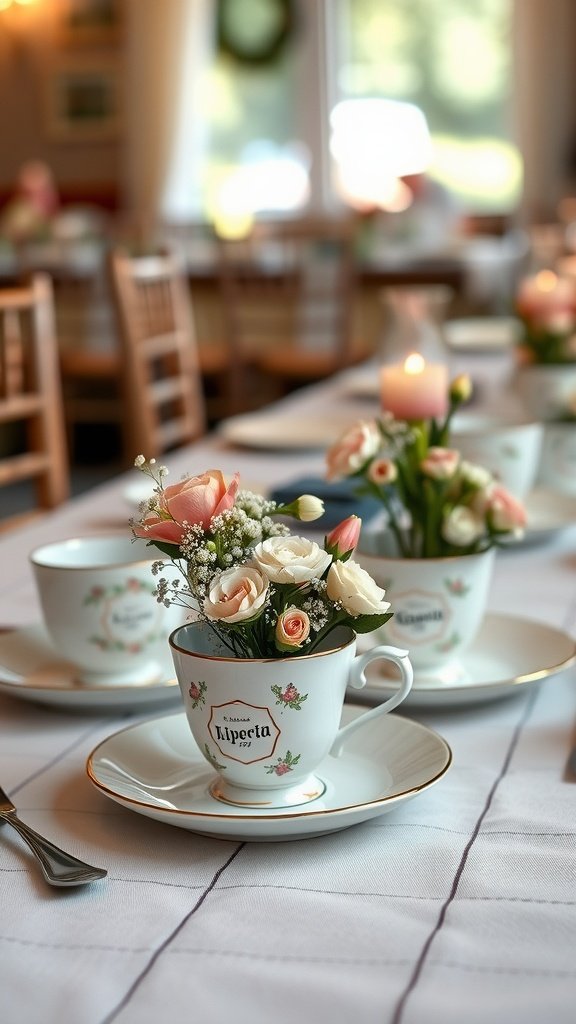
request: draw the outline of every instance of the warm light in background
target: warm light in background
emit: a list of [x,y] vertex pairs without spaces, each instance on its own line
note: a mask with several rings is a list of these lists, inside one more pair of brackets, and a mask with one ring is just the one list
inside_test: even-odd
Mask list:
[[0,12],[8,9],[12,7],[16,8],[18,6],[30,7],[39,3],[41,0],[0,0]]
[[337,169],[337,185],[343,198],[355,207],[376,206],[388,211],[401,212],[411,205],[413,192],[399,179],[405,175],[421,174],[427,170],[432,158],[432,146],[426,118],[420,109],[413,104],[378,98],[344,100],[335,106],[330,116],[331,134],[330,150]]

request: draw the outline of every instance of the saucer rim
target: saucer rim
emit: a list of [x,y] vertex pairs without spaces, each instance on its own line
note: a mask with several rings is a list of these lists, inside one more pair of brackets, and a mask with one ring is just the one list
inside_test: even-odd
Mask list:
[[554,537],[572,528],[576,523],[576,496],[550,487],[540,486],[538,481],[523,501],[529,517],[530,511],[530,500],[541,497],[548,500],[552,509],[559,498],[566,507],[571,507],[575,518],[571,519],[568,515],[561,520],[556,519],[555,523],[548,525],[531,527],[528,520],[524,535],[518,542],[514,541],[506,545],[506,550],[513,550],[517,547],[520,548],[538,543]]
[[[489,681],[449,681],[434,685],[418,683],[418,670],[415,670],[412,688],[406,700],[407,706],[416,704],[415,697],[424,700],[429,697],[454,697],[456,701],[459,695],[472,702],[472,694],[478,694],[478,700],[488,700],[497,698],[494,691],[509,688],[510,695],[524,685],[532,684],[560,673],[576,664],[576,640],[567,632],[553,625],[526,617],[494,612],[485,615],[475,642],[471,646],[471,650],[481,637],[483,630],[489,628],[492,623],[499,622],[508,623],[512,628],[521,626],[532,630],[540,628],[555,634],[572,645],[572,653],[556,664],[542,667],[510,677]],[[364,686],[363,691],[353,690],[357,698],[361,694],[371,700],[379,700],[395,691],[396,687],[392,681],[388,683],[384,680]]]
[[[399,803],[414,797],[432,786],[446,774],[453,762],[453,752],[445,738],[432,728],[408,717],[394,713],[390,718],[396,722],[401,721],[405,728],[423,733],[438,746],[438,755],[442,750],[444,757],[442,767],[419,784],[394,795],[316,811],[311,803],[298,808],[261,808],[251,813],[245,806],[241,810],[233,805],[223,805],[214,799],[215,812],[197,811],[177,807],[166,809],[138,798],[122,795],[96,777],[94,762],[101,749],[122,735],[137,730],[144,730],[163,720],[187,720],[184,711],[165,714],[123,727],[99,742],[87,756],[85,767],[88,778],[98,791],[126,808],[164,823],[179,826],[173,821],[163,821],[164,816],[168,818],[176,817],[188,821],[215,821],[240,825],[244,823],[258,824],[289,822],[294,819],[333,819],[366,809],[376,811],[382,807],[382,813]],[[192,781],[201,771],[210,773],[210,766],[204,765],[202,755],[190,732],[191,750],[195,759],[192,763]],[[343,721],[366,711],[361,705],[346,703],[343,710]],[[389,716],[383,716],[379,724],[385,728],[390,726]],[[315,770],[320,775],[327,758]],[[227,838],[222,832],[216,838]],[[342,758],[347,754],[344,747]],[[202,828],[202,834],[209,835]]]
[[[107,704],[119,707],[121,700],[128,701],[132,697],[141,697],[152,694],[159,704],[163,699],[168,699],[179,692],[178,682],[174,669],[171,673],[168,658],[164,667],[166,671],[157,681],[125,684],[107,683],[100,685],[89,683],[74,686],[72,677],[63,671],[62,676],[63,682],[40,686],[29,683],[31,673],[22,673],[22,681],[16,681],[2,679],[2,666],[0,666],[0,693],[29,700],[37,700],[41,703],[79,706],[88,704],[91,698],[110,697],[109,701],[102,700],[102,707]],[[3,630],[0,636],[0,646],[2,637],[17,634],[32,636],[43,641],[53,652],[55,661],[59,655],[53,648],[48,635],[40,621]],[[68,701],[59,700],[67,697],[72,699]]]

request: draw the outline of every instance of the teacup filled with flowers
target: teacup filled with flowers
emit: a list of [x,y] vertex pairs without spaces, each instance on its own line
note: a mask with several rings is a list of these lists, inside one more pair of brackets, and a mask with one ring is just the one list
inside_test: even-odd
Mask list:
[[[202,754],[218,776],[211,795],[226,802],[271,805],[270,790],[282,789],[281,804],[302,803],[320,796],[326,786],[311,773],[328,752],[340,753],[345,738],[368,719],[389,711],[408,695],[413,671],[405,651],[380,645],[356,657],[356,634],[371,632],[386,622],[392,613],[384,591],[352,557],[360,533],[361,519],[351,515],[324,537],[324,544],[290,533],[286,517],[309,523],[323,515],[323,501],[310,494],[283,505],[241,488],[238,472],[228,483],[220,470],[213,469],[165,487],[166,468],[139,455],[134,464],[154,481],[154,491],[130,525],[135,537],[144,539],[163,556],[153,566],[157,601],[189,608],[190,621],[173,632],[169,641],[190,727]],[[366,682],[365,667],[376,658],[394,661],[404,681],[396,696],[339,729],[343,702],[348,685],[360,689]]]
[[470,397],[472,385],[468,375],[461,374],[450,383],[446,415],[441,419],[403,421],[386,412],[379,419],[363,420],[350,427],[328,450],[326,458],[328,480],[350,477],[358,479],[358,494],[371,494],[380,500],[384,515],[377,529],[363,530],[358,547],[358,560],[386,590],[395,608],[394,620],[379,630],[378,635],[408,648],[414,666],[443,666],[470,643],[479,628],[487,600],[495,549],[522,537],[527,517],[522,503],[505,489],[485,467],[466,461],[450,443],[451,420],[457,408]]
[[159,602],[188,607],[208,625],[235,658],[273,658],[313,652],[336,627],[346,625],[358,633],[371,631],[390,617],[390,605],[381,589],[352,557],[360,534],[361,520],[352,515],[329,532],[322,547],[317,541],[293,535],[283,519],[290,516],[305,523],[322,517],[324,502],[312,495],[303,495],[288,505],[281,505],[251,491],[241,490],[238,472],[228,484],[219,470],[212,470],[165,487],[166,468],[140,455],[134,464],[154,481],[153,495],[141,506],[139,519],[130,521],[134,536],[145,540],[177,567],[178,575],[162,576],[165,560],[154,562],[152,571],[158,576],[156,595]]
[[576,285],[572,274],[568,275],[546,268],[520,282],[516,298],[516,311],[521,330],[515,349],[517,367],[516,382],[520,398],[530,415],[545,422],[561,422],[570,418],[570,409],[576,390]]

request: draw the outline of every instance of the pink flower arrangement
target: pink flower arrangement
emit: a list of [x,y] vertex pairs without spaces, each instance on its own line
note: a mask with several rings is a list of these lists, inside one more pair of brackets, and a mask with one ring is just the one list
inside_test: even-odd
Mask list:
[[461,375],[452,382],[449,395],[449,411],[444,421],[429,420],[409,422],[396,419],[390,415],[351,426],[329,449],[326,456],[327,478],[333,480],[344,477],[359,478],[358,494],[369,494],[379,499],[386,513],[387,528],[393,537],[398,555],[409,558],[426,558],[478,553],[522,535],[526,522],[525,509],[485,468],[465,461],[457,450],[449,446],[450,424],[453,412],[472,393],[468,375]]
[[[392,615],[384,591],[352,557],[360,535],[361,519],[351,515],[325,537],[323,546],[305,537],[292,535],[287,525],[275,517],[291,516],[302,521],[313,521],[323,514],[323,502],[312,495],[303,495],[288,505],[281,505],[241,488],[238,474],[227,484],[220,470],[212,470],[165,488],[163,482],[168,470],[139,455],[134,464],[155,481],[154,495],[141,505],[139,518],[131,521],[132,533],[157,548],[169,561],[156,561],[152,572],[159,577],[155,591],[158,602],[191,608],[238,657],[274,658],[312,652],[338,626],[347,625],[357,633],[373,631]],[[170,562],[179,572],[168,577],[161,574]]]

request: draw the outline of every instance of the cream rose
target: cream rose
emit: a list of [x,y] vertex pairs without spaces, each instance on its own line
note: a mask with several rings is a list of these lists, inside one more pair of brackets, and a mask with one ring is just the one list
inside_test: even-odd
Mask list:
[[360,469],[379,451],[381,439],[377,424],[374,420],[366,421],[362,420],[344,432],[328,450],[326,455],[327,471],[327,480],[333,480],[351,475]]
[[442,536],[447,542],[456,546],[467,547],[474,543],[483,535],[485,529],[483,520],[469,507],[460,505],[453,508],[445,518],[442,525]]
[[354,616],[386,613],[390,607],[390,603],[383,600],[386,591],[377,585],[368,572],[351,559],[345,562],[337,561],[331,565],[327,578],[327,595],[333,601],[338,601],[347,613]]
[[322,577],[332,560],[332,556],[313,541],[297,536],[280,536],[269,538],[255,546],[253,553],[253,563],[272,581],[278,583],[292,583],[298,585],[306,583],[313,579]]
[[242,622],[257,616],[264,608],[268,593],[268,579],[256,568],[245,566],[239,566],[224,571],[212,580],[204,605],[204,611],[208,619],[232,624]]
[[493,480],[492,474],[483,466],[464,460],[460,464],[460,471],[462,479],[467,483],[477,489],[486,489]]

